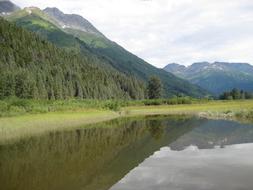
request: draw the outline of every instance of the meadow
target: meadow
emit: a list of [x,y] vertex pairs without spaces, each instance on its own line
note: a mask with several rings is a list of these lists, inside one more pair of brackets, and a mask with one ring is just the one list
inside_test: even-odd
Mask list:
[[47,131],[63,129],[65,130],[87,125],[88,124],[96,123],[122,117],[128,117],[148,115],[191,115],[201,117],[216,119],[233,119],[253,122],[253,100],[222,101],[214,100],[197,100],[186,98],[173,99],[132,101],[120,101],[112,100],[108,101],[80,100],[54,101],[30,100],[10,99],[0,102],[0,111],[1,115],[0,120],[0,141],[3,141],[20,137],[39,134]]

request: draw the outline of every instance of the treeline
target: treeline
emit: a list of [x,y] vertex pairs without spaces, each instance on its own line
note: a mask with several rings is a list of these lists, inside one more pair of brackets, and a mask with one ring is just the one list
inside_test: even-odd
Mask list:
[[248,92],[234,88],[234,89],[228,92],[223,92],[225,93],[221,94],[219,98],[222,100],[232,100],[247,99],[253,99],[253,93]]
[[75,52],[69,52],[57,47],[35,34],[18,27],[0,18],[0,100],[9,97],[16,97],[26,99],[50,99],[48,100],[75,98],[98,99],[144,99],[145,85],[135,78],[127,76],[119,72],[115,69],[102,63],[102,61],[91,55],[83,56]]

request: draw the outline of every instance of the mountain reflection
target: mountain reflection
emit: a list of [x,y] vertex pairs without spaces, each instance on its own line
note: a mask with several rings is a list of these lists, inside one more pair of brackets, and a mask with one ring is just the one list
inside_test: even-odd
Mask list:
[[182,150],[190,144],[194,144],[200,148],[207,147],[213,147],[216,145],[240,142],[241,143],[252,142],[253,139],[252,134],[253,128],[249,125],[243,125],[227,121],[215,121],[193,117],[175,116],[148,116],[144,117],[119,119],[69,131],[59,131],[53,132],[40,136],[26,138],[10,144],[4,144],[0,145],[0,179],[1,189],[8,190],[12,189],[19,190],[67,190],[71,189],[94,190],[106,190],[110,188],[146,159],[161,148],[168,146],[175,150]]

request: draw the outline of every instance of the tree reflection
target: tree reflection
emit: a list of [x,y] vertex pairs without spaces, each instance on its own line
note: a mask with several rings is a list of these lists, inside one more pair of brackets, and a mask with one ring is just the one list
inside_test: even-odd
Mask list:
[[153,138],[157,140],[161,139],[164,133],[164,127],[165,127],[162,121],[160,120],[149,120],[151,121],[147,121],[147,126],[150,133]]

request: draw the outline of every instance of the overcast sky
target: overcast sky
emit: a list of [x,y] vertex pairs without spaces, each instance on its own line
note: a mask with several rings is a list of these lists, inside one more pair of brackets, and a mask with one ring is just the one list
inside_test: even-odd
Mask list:
[[37,6],[41,8],[50,7],[56,7],[67,13],[74,13],[79,14],[87,19],[109,38],[157,67],[162,67],[169,63],[175,62],[181,64],[188,65],[194,62],[205,61],[211,61],[247,62],[253,63],[253,0],[13,0],[13,2],[22,7],[27,6]]

